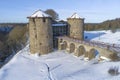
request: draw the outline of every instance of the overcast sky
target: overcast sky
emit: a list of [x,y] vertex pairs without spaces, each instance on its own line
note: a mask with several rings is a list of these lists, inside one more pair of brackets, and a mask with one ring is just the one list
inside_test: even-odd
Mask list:
[[110,19],[120,18],[120,0],[0,0],[0,22],[28,22],[27,18],[25,17],[29,16],[37,10],[39,9],[43,10],[50,9],[54,9],[59,15],[60,19],[67,20],[65,19],[69,17],[75,12],[76,12],[83,18],[85,18],[85,22],[94,23],[96,23],[104,21]]

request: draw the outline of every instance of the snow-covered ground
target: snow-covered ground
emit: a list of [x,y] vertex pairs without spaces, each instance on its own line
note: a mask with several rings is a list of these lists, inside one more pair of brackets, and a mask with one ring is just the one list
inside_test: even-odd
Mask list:
[[120,31],[119,31],[115,33],[113,33],[109,30],[107,31],[89,31],[85,32],[85,36],[87,36],[87,39],[85,40],[91,40],[96,41],[103,42],[111,44],[116,44],[120,45]]
[[[27,45],[24,49],[18,52],[5,66],[1,68],[0,73],[0,80],[120,80],[120,75],[115,76],[111,76],[108,72],[109,68],[113,67],[114,66],[120,67],[120,62],[101,62],[97,63],[97,60],[85,61],[84,60],[82,56],[81,57],[77,57],[64,51],[55,51],[47,55],[38,56],[36,55],[31,55],[29,52],[29,45]],[[120,44],[120,32],[114,33],[112,34],[109,30],[108,32],[102,31],[98,31],[100,32],[93,31],[95,32],[85,32],[85,36],[89,36],[88,37],[87,39],[94,40],[111,43],[111,44],[115,43],[116,44]],[[99,35],[101,35],[100,37],[99,39]],[[120,73],[120,70],[119,71]]]

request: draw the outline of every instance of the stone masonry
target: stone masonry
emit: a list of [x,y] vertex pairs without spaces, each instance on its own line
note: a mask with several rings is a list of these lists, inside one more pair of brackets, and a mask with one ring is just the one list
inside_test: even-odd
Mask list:
[[68,24],[70,29],[68,30],[70,30],[69,33],[70,37],[73,38],[81,40],[84,40],[84,19],[80,18],[75,12],[71,17],[66,20],[68,20]]
[[51,23],[51,17],[48,15],[44,13],[40,10],[36,11],[32,16],[28,17],[29,19],[29,28],[30,42],[30,51],[32,54],[37,53],[41,54],[39,55],[46,54],[53,51],[53,33]]

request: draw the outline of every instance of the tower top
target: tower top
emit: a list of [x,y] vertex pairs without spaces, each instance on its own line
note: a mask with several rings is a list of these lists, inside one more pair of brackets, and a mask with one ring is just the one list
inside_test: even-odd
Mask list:
[[37,18],[44,17],[51,17],[51,16],[47,14],[43,11],[42,10],[38,10],[35,12],[30,16],[28,17],[32,18],[36,18],[37,16]]
[[69,18],[80,18],[80,16],[76,13],[75,13]]
[[75,13],[70,17],[66,19],[83,19],[84,21],[84,18],[82,18],[76,13]]

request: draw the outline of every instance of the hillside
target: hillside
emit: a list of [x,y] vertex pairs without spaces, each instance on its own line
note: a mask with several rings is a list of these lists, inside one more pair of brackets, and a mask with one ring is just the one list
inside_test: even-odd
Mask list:
[[[17,26],[15,27],[11,30],[10,31],[8,30],[7,34],[6,32],[6,28],[5,31],[3,32],[0,31],[0,38],[1,36],[0,41],[0,67],[5,63],[8,61],[6,59],[10,57],[10,55],[14,54],[20,50],[24,47],[25,47],[26,43],[28,39],[27,35],[28,37],[27,27],[25,26]],[[3,28],[2,26],[2,30],[4,30]]]
[[[26,23],[0,23],[0,38],[1,36],[0,41],[0,62],[3,63],[7,57],[11,55],[13,52],[13,51],[16,52],[20,50],[24,45],[26,41],[25,34],[26,36],[26,29],[28,28],[24,27],[28,24]],[[116,30],[116,28],[120,28],[120,19],[118,18],[119,19],[109,20],[105,21],[101,23],[86,23],[85,25],[85,29],[88,30],[101,30],[105,29],[106,30],[111,29],[111,33],[112,32],[114,33]],[[106,41],[105,38],[104,36],[104,41]],[[66,22],[62,21],[60,21],[64,23]],[[22,43],[23,45],[20,44]],[[112,39],[112,36],[111,37]]]
[[[65,51],[55,51],[47,55],[40,56],[36,55],[31,55],[29,51],[29,43],[25,48],[18,52],[13,58],[13,59],[9,61],[6,65],[1,68],[0,73],[0,80],[118,80],[120,79],[120,75],[118,75],[114,76],[109,74],[108,71],[111,67],[120,67],[120,61],[116,62],[110,62],[106,61],[98,62],[97,58],[90,61],[85,61],[83,57],[84,56],[78,57],[77,57],[72,54],[70,54]],[[101,34],[101,36],[100,40],[103,42],[107,41],[107,43],[114,44],[112,43],[119,44],[120,44],[120,32],[112,33],[109,31],[97,31],[91,32],[87,31],[86,33],[85,31],[85,36],[89,36],[88,37],[87,39],[92,40],[99,40],[99,33],[103,33],[105,34]],[[103,37],[106,37],[106,40],[104,40],[105,38]],[[112,35],[110,36],[107,35]],[[110,37],[113,36],[112,38]],[[119,71],[120,73],[120,70]]]
[[109,20],[99,23],[85,23],[85,30],[89,30],[87,31],[92,30],[114,30],[120,28],[120,18],[115,18],[117,19]]

